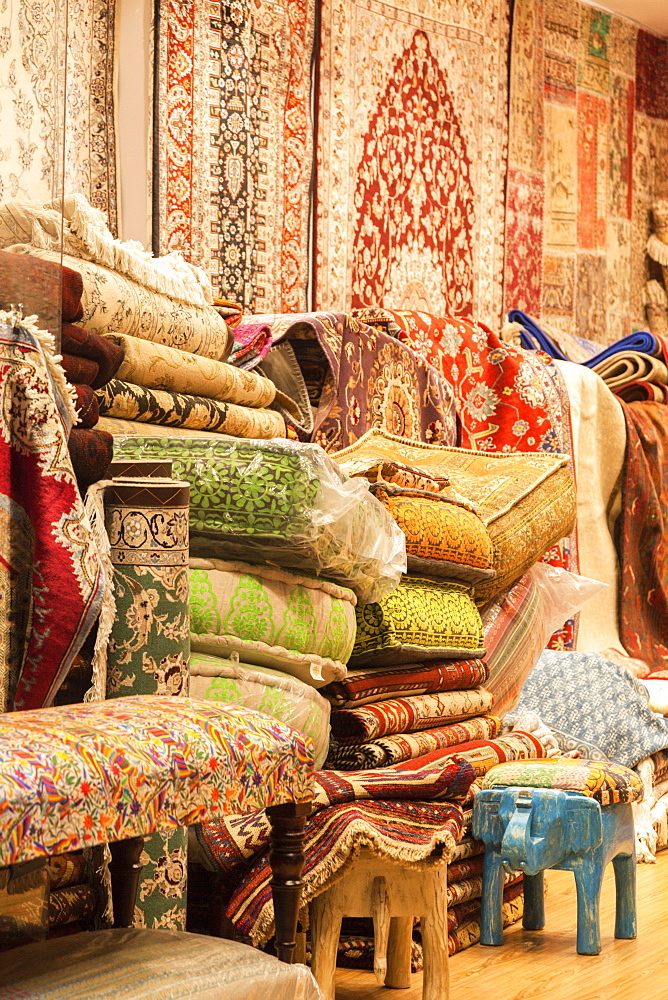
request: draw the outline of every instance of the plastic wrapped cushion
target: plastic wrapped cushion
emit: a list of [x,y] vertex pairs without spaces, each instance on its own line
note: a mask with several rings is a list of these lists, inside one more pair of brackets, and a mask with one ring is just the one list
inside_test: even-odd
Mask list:
[[190,660],[190,696],[226,703],[238,704],[261,711],[290,726],[311,738],[314,748],[314,760],[316,768],[322,767],[327,755],[329,744],[330,703],[314,689],[296,678],[280,671],[203,654],[192,653]]
[[114,459],[155,459],[172,461],[173,475],[191,483],[190,517],[191,555],[207,558],[240,558],[248,561],[267,562],[326,577],[351,588],[362,603],[376,601],[395,589],[406,570],[405,537],[385,508],[371,495],[366,479],[351,479],[316,445],[280,440],[243,440],[221,436],[217,439],[190,437],[186,439],[142,436],[114,437]]

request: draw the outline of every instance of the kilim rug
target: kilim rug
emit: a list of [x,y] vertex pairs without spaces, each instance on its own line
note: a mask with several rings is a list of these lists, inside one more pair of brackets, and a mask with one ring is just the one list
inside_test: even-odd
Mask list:
[[[3,7],[3,26],[0,44],[0,78],[3,83],[2,159],[0,163],[0,201],[19,197],[45,201],[65,191],[83,193],[94,207],[108,213],[111,230],[116,231],[116,160],[113,86],[114,78],[115,0],[78,0],[75,17],[65,0],[45,4],[40,0],[22,0],[11,4],[7,13]],[[67,114],[63,87],[65,63],[67,67]],[[67,21],[67,60],[63,50]],[[65,131],[65,148],[63,156],[63,127]]]
[[501,313],[500,275],[503,237],[503,203],[507,126],[506,95],[508,19],[507,0],[391,0],[322,0],[317,138],[315,306],[319,309],[343,310],[378,303],[395,308],[417,308],[440,314],[473,316],[498,325]]
[[641,30],[629,21],[572,0],[516,0],[511,48],[505,283],[505,309],[518,308],[565,331],[608,344],[631,332],[632,323],[645,324],[642,294],[646,276],[645,243],[649,234],[649,208],[654,199],[668,195],[668,42]]
[[99,615],[104,581],[98,554],[77,486],[68,450],[67,435],[75,415],[62,370],[53,361],[53,340],[13,314],[0,312],[0,588],[0,710],[39,708],[50,702]]
[[310,82],[316,0],[241,0],[237,3],[159,0],[159,50],[154,142],[159,161],[157,178],[157,213],[154,217],[154,251],[161,254],[178,248],[190,261],[203,267],[212,279],[215,295],[236,300],[250,311],[301,311],[306,305],[309,199],[313,159]]

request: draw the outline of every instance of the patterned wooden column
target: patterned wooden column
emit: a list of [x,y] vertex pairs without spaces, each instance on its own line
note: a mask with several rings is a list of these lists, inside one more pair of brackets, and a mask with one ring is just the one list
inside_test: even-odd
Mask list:
[[[172,479],[116,479],[105,493],[105,522],[111,545],[116,605],[116,617],[109,641],[107,663],[107,698],[132,694],[165,694],[184,697],[188,695],[189,673],[189,636],[190,628],[188,570],[189,538],[188,529],[189,485]],[[186,913],[187,830],[182,828],[167,834],[155,833],[147,839],[141,859],[144,866],[135,903],[134,926],[184,930]]]

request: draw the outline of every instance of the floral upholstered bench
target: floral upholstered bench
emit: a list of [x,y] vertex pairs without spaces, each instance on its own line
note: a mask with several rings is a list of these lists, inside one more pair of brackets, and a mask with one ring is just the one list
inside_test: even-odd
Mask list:
[[[107,702],[0,715],[0,869],[44,856],[103,843],[110,843],[115,928],[27,945],[2,954],[0,969],[0,1000],[18,996],[38,1000],[105,998],[116,1000],[146,1000],[157,995],[175,999],[197,995],[198,1000],[251,1000],[269,995],[278,1000],[316,1000],[320,994],[307,968],[290,964],[294,952],[303,860],[303,828],[313,794],[311,741],[284,725],[256,711],[192,699],[136,695]],[[283,963],[246,946],[205,936],[174,932],[124,929],[131,925],[143,838],[153,832],[266,808],[272,829],[272,862],[277,954]]]

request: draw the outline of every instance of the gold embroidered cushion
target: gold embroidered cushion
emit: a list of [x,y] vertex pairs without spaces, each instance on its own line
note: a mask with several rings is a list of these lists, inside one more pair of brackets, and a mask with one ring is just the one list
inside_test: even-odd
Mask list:
[[374,429],[365,434],[354,444],[332,456],[350,476],[362,474],[373,464],[383,460],[401,462],[423,473],[442,476],[450,480],[449,496],[473,506],[487,528],[493,544],[495,576],[476,585],[475,598],[479,605],[485,604],[517,579],[558,541],[571,532],[575,524],[576,508],[575,486],[569,456],[544,453],[491,454],[414,442]]
[[466,658],[483,655],[485,651],[480,614],[473,600],[471,587],[457,582],[446,582],[413,576],[404,576],[397,589],[378,602],[356,608],[357,632],[349,666],[375,665],[386,666],[445,658]]
[[493,576],[493,547],[489,534],[479,517],[470,507],[439,495],[430,495],[418,489],[408,489],[385,483],[373,483],[370,490],[390,512],[406,537],[406,547],[409,572],[475,583]]
[[297,677],[316,688],[345,676],[347,663],[355,640],[355,594],[350,590],[324,580],[303,576],[273,567],[212,559],[191,558],[190,564],[191,646],[192,652],[227,657],[236,652],[244,662],[274,668]]

